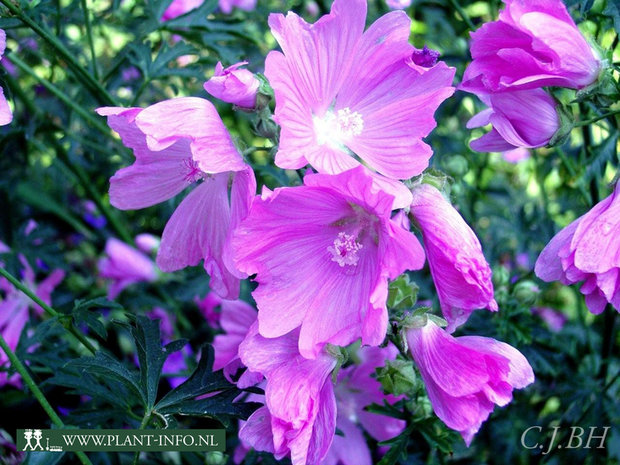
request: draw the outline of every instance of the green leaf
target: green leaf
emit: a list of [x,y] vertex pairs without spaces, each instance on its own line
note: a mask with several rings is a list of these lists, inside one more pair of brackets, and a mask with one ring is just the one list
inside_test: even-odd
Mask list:
[[122,306],[115,302],[107,300],[105,297],[99,297],[97,298],[88,300],[78,299],[74,301],[74,306],[72,312],[72,316],[76,325],[78,326],[83,323],[93,330],[100,338],[105,339],[107,338],[107,331],[104,325],[99,319],[101,315],[91,310],[96,309],[122,309]]
[[620,4],[615,0],[608,0],[605,8],[602,13],[612,18],[617,35],[620,34]]
[[183,383],[165,395],[157,404],[155,408],[159,410],[180,402],[188,400],[207,393],[234,388],[235,386],[230,383],[224,376],[221,370],[216,372],[212,371],[214,356],[213,348],[209,345],[205,345],[202,349],[202,354],[197,367],[190,377]]
[[394,281],[389,284],[388,297],[388,308],[395,309],[411,309],[415,305],[419,288],[416,283],[410,281],[408,274],[403,274]]
[[113,389],[105,383],[97,379],[91,375],[84,372],[71,371],[66,368],[57,373],[51,378],[46,380],[44,384],[52,384],[59,385],[73,389],[76,394],[81,395],[87,395],[93,398],[106,402],[111,405],[116,405],[125,408],[129,407],[127,396],[121,396],[118,389]]
[[96,353],[94,357],[82,357],[78,359],[70,361],[66,366],[69,370],[73,369],[80,373],[86,373],[106,379],[112,379],[120,383],[127,388],[137,396],[143,404],[146,404],[146,397],[141,387],[140,380],[136,372],[131,371],[120,362],[111,356],[100,351]]
[[616,146],[619,135],[617,131],[600,144],[600,145],[591,149],[594,155],[589,161],[584,178],[587,183],[596,176],[601,175],[604,171],[606,163],[613,161],[616,151]]
[[130,326],[130,330],[135,342],[140,366],[140,382],[142,390],[146,393],[146,402],[149,409],[154,406],[156,399],[162,368],[169,355],[180,350],[187,344],[187,340],[180,340],[174,341],[162,347],[161,342],[161,338],[158,320],[152,320],[144,316],[137,316],[135,325]]
[[234,402],[235,398],[239,397],[240,391],[233,389],[221,393],[212,397],[194,400],[187,400],[176,403],[163,408],[155,408],[159,414],[164,416],[177,415],[207,417],[216,418],[225,425],[229,424],[229,417],[233,417],[245,420],[262,404],[251,402]]

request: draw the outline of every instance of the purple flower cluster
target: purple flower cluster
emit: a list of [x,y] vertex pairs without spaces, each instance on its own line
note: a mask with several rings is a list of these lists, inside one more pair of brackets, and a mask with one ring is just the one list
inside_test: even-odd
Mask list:
[[555,100],[542,87],[555,86],[580,89],[592,84],[597,80],[602,66],[599,57],[581,34],[561,0],[504,0],[505,8],[500,12],[498,21],[487,23],[471,34],[472,42],[470,48],[473,60],[465,72],[460,89],[474,94],[489,108],[474,116],[467,125],[471,128],[492,124],[493,130],[470,144],[473,150],[491,152],[505,152],[519,147],[534,148],[546,145],[561,126]]
[[[118,171],[110,181],[110,203],[121,209],[143,208],[171,199],[186,189],[191,190],[166,224],[157,253],[156,265],[166,273],[203,262],[213,291],[197,303],[211,325],[223,331],[215,337],[215,366],[241,388],[259,385],[265,396],[251,395],[263,405],[241,427],[236,462],[249,448],[272,453],[278,459],[289,456],[293,464],[369,464],[373,461],[363,433],[381,442],[402,432],[406,423],[367,411],[369,404],[396,403],[400,398],[385,392],[373,372],[401,355],[392,343],[384,344],[389,327],[388,285],[404,273],[422,269],[427,258],[443,317],[416,314],[400,319],[403,345],[419,369],[435,413],[449,427],[459,432],[468,446],[493,409],[511,402],[513,390],[523,388],[535,380],[527,359],[513,347],[490,338],[451,335],[477,308],[498,311],[489,267],[475,233],[441,191],[421,178],[434,152],[423,139],[436,127],[435,111],[453,92],[454,69],[439,60],[439,53],[426,47],[417,50],[408,42],[412,23],[403,11],[391,11],[366,28],[366,0],[334,0],[330,13],[310,24],[295,13],[270,15],[269,26],[281,50],[268,53],[264,73],[276,99],[273,120],[279,127],[274,165],[285,170],[306,170],[300,185],[264,189],[257,195],[253,171],[209,100],[184,96],[142,108],[100,108],[98,112],[135,153],[135,163]],[[477,150],[512,152],[510,157],[524,157],[523,149],[544,146],[560,126],[555,100],[542,87],[557,86],[580,89],[596,82],[602,63],[580,33],[560,0],[508,0],[498,19],[472,34],[472,61],[459,88],[476,94],[489,108],[470,119],[469,128],[493,124],[493,130],[471,144]],[[535,271],[544,279],[560,279],[567,284],[581,281],[590,307],[598,313],[606,303],[619,306],[617,246],[605,261],[597,258],[617,227],[616,192],[558,235],[541,255]],[[211,96],[264,116],[260,80],[240,62],[226,68],[220,62],[204,87]],[[155,280],[155,264],[147,257],[121,253],[135,264],[119,274],[111,245],[101,271],[117,281],[114,293],[129,282]],[[239,299],[241,281],[251,276],[257,285],[252,293],[258,310]],[[254,7],[254,2],[220,2],[221,9]],[[353,361],[343,365],[343,346],[353,355]],[[404,8],[411,2],[389,2],[390,8]],[[411,229],[421,234],[423,246]]]

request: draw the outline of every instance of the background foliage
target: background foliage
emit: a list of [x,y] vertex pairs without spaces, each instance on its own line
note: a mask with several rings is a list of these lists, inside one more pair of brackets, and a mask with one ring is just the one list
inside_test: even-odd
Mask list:
[[[0,129],[0,239],[12,249],[1,257],[10,273],[20,276],[18,254],[22,254],[41,276],[54,267],[64,269],[68,275],[52,296],[56,315],[32,316],[16,352],[65,424],[81,427],[228,427],[228,455],[150,453],[148,463],[227,463],[236,443],[237,419],[247,418],[255,405],[231,402],[241,393],[218,372],[213,373],[210,343],[217,332],[206,323],[193,300],[208,293],[208,278],[200,266],[164,276],[155,284],[135,284],[113,302],[105,300],[105,283],[98,277],[97,264],[107,238],[117,237],[130,243],[138,232],[160,233],[180,199],[139,211],[119,212],[110,207],[107,195],[109,177],[133,158],[93,109],[104,105],[145,106],[176,96],[207,96],[201,86],[219,60],[226,66],[246,59],[254,72],[262,71],[265,54],[276,45],[267,28],[268,12],[293,10],[313,21],[302,0],[259,0],[256,11],[221,15],[214,0],[206,0],[198,10],[164,23],[158,20],[171,0],[59,0],[21,1],[0,0],[0,28],[7,32],[8,45],[0,82],[14,109],[14,122]],[[617,172],[619,137],[617,116],[574,130],[562,145],[533,151],[529,159],[513,165],[498,155],[471,152],[467,143],[481,133],[465,129],[465,122],[480,108],[480,102],[459,91],[437,112],[438,128],[427,138],[436,153],[430,162],[458,208],[480,237],[488,262],[493,266],[499,313],[474,314],[462,333],[495,337],[521,349],[533,366],[538,381],[526,390],[516,392],[512,405],[495,411],[469,448],[432,416],[421,383],[414,388],[414,400],[404,407],[409,425],[380,463],[589,463],[620,463],[620,394],[617,319],[613,310],[595,318],[587,311],[577,288],[539,282],[531,271],[538,253],[555,233],[611,192],[610,184]],[[498,15],[500,1],[415,0],[407,12],[413,18],[412,41],[420,49],[424,44],[441,51],[443,60],[457,68],[457,83],[469,61],[468,33]],[[214,102],[241,149],[247,152],[258,174],[258,183],[274,187],[298,182],[297,176],[273,169],[271,142],[257,135],[263,127],[257,116]],[[595,40],[618,76],[620,13],[615,0],[569,0],[565,2],[584,33]],[[549,454],[523,448],[519,440],[523,431],[531,425],[542,425],[541,444],[555,426],[612,427],[604,449],[555,449]],[[50,420],[29,390],[5,386],[0,391],[0,428],[13,436],[15,428],[47,426]],[[187,382],[174,390],[160,372],[165,357],[189,343]],[[162,347],[159,326],[143,315],[157,305],[176,317],[175,336],[181,339]],[[532,310],[535,306],[557,309],[569,319],[560,332],[554,332]],[[573,94],[558,92],[554,95],[569,107],[575,119],[585,119],[596,110],[590,103],[572,102]],[[418,298],[438,307],[427,269],[413,277],[419,287]],[[93,464],[130,463],[134,455],[89,453]],[[86,202],[93,202],[106,225],[97,229],[86,218]],[[76,457],[27,455],[26,463],[71,462]],[[368,23],[388,11],[383,0],[370,0]],[[96,349],[94,356],[76,339],[69,336],[67,328],[89,337]],[[251,453],[245,463],[272,463],[267,455]],[[39,224],[33,233],[24,233],[30,218]],[[329,11],[329,0],[317,2],[321,14]],[[243,289],[243,298],[251,302],[250,287]],[[11,464],[8,447],[0,456]],[[217,396],[195,399],[213,391]]]

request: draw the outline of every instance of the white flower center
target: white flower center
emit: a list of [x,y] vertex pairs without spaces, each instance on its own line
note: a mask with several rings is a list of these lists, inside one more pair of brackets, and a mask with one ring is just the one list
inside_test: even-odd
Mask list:
[[327,247],[327,249],[332,255],[331,260],[339,264],[340,268],[346,265],[351,266],[356,266],[360,258],[358,254],[359,250],[363,248],[363,245],[357,242],[355,237],[344,232],[340,232],[334,241],[332,245]]
[[321,145],[328,145],[334,148],[342,149],[344,144],[349,141],[355,136],[360,135],[364,126],[364,122],[362,116],[359,112],[351,110],[347,107],[339,110],[335,113],[329,110],[323,117],[314,117],[313,121],[317,142]]

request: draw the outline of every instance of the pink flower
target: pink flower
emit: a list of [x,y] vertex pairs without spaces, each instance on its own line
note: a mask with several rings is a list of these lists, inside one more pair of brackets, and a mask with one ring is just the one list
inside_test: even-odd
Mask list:
[[[2,89],[0,86],[0,126],[8,124],[12,121],[13,116],[11,110],[5,97]],[[4,30],[0,29],[0,59],[2,59],[6,46],[6,34]]]
[[234,7],[247,11],[253,10],[256,6],[257,0],[218,0],[219,7],[222,12],[226,14],[230,14]]
[[159,248],[161,242],[160,238],[151,234],[146,233],[142,233],[135,237],[135,241],[138,248],[144,253],[149,254],[155,251]]
[[173,19],[186,13],[200,6],[205,0],[173,0],[161,17],[161,21],[165,21]]
[[337,405],[338,409],[336,427],[343,432],[344,436],[335,435],[331,448],[321,465],[372,465],[371,454],[363,434],[363,430],[378,441],[384,441],[394,437],[401,433],[406,425],[406,421],[366,411],[366,407],[374,403],[380,405],[385,401],[392,404],[398,399],[393,396],[386,396],[383,392],[381,385],[373,376],[376,369],[384,366],[386,360],[395,360],[398,351],[394,345],[390,344],[386,348],[371,347],[362,347],[357,354],[361,362],[340,370],[335,391]]
[[474,309],[486,308],[495,312],[498,308],[493,296],[493,287],[491,279],[491,270],[483,255],[480,243],[475,234],[459,214],[437,189],[427,184],[421,184],[412,191],[414,199],[411,208],[411,213],[422,232],[426,253],[444,317],[449,321],[448,329],[451,333],[456,327],[464,323]]
[[617,184],[612,194],[597,204],[588,212],[560,231],[547,245],[540,255],[535,266],[536,275],[544,281],[560,281],[566,285],[584,281],[579,291],[585,295],[586,303],[590,311],[595,314],[602,313],[608,303],[620,312],[620,184]]
[[493,410],[495,405],[504,406],[512,400],[512,390],[522,388],[534,382],[534,375],[530,365],[521,353],[509,345],[490,338],[475,336],[466,336],[455,338],[451,336],[429,320],[424,327],[408,329],[406,336],[410,351],[419,369],[427,390],[434,412],[448,427],[459,432],[468,446],[482,424]]
[[336,421],[336,403],[332,383],[329,376],[336,365],[336,358],[325,351],[321,351],[314,359],[306,359],[299,353],[298,346],[299,329],[285,335],[275,338],[264,338],[258,332],[258,326],[255,322],[239,349],[239,354],[242,361],[252,371],[262,373],[266,379],[265,398],[266,406],[253,413],[240,431],[239,435],[241,440],[257,449],[273,453],[278,460],[289,454],[293,465],[318,465],[327,453],[335,433]]
[[[0,276],[0,289],[5,295],[0,300],[0,332],[10,348],[15,351],[24,327],[29,319],[28,309],[32,308],[39,317],[45,312],[41,307],[33,302],[24,294],[4,278]],[[35,272],[23,255],[19,254],[18,258],[22,266],[22,283],[32,291],[46,304],[51,305],[51,295],[53,291],[64,278],[65,274],[63,270],[57,269],[53,270],[44,280],[37,284]],[[20,386],[20,376],[16,374],[9,377],[6,372],[0,370],[0,385],[11,384],[15,386]],[[9,363],[8,356],[0,349],[0,367],[7,367]],[[6,245],[0,242],[0,253],[6,253],[10,250]],[[4,267],[4,263],[0,262],[0,267]]]
[[439,104],[453,93],[452,81],[455,70],[441,62],[429,69],[416,65],[411,58],[415,50],[409,43],[410,20],[403,11],[390,12],[379,19],[364,33],[367,5],[366,0],[335,0],[330,13],[311,25],[294,13],[270,15],[270,29],[284,52],[271,51],[266,59],[265,74],[274,90],[276,103],[274,119],[281,125],[280,142],[274,163],[283,168],[298,169],[310,163],[319,173],[337,174],[360,165],[354,154],[372,169],[392,180],[409,178],[420,173],[427,167],[432,151],[422,140],[436,125],[433,115]]
[[588,86],[597,80],[601,67],[600,59],[581,34],[561,0],[504,0],[507,6],[500,13],[498,21],[487,23],[471,35],[472,39],[471,50],[473,60],[465,72],[462,87],[466,91],[472,84],[475,88],[481,85],[490,91],[495,92],[508,89],[528,89],[555,86],[579,89]]
[[224,69],[219,61],[215,68],[214,76],[204,83],[204,89],[213,96],[225,102],[246,108],[255,108],[257,92],[260,84],[258,80],[251,71],[244,69],[238,69],[242,66],[247,64],[247,62],[239,62]]
[[503,152],[502,156],[504,160],[510,163],[516,164],[529,159],[531,156],[530,151],[527,149],[522,147]]
[[567,321],[567,317],[562,313],[554,309],[547,307],[535,307],[537,308],[532,308],[532,312],[540,317],[548,326],[551,331],[557,332],[561,331]]
[[312,174],[304,178],[304,186],[277,189],[254,200],[250,213],[235,232],[233,242],[236,264],[240,270],[250,275],[255,273],[259,285],[253,294],[259,309],[258,321],[261,335],[270,338],[282,336],[301,325],[300,352],[304,357],[315,358],[325,344],[346,345],[361,337],[363,344],[378,345],[384,340],[387,324],[387,280],[395,278],[407,269],[420,269],[424,262],[424,254],[417,239],[390,219],[393,196],[374,189],[372,178],[359,167],[337,175]]
[[[213,369],[216,370],[223,369],[224,374],[228,380],[232,381],[231,377],[241,368],[244,366],[239,359],[239,347],[257,318],[257,313],[255,309],[246,302],[239,300],[234,301],[220,300],[221,310],[220,322],[224,333],[216,335],[213,342],[215,354]],[[238,387],[243,388],[254,385],[261,381],[263,377],[260,373],[255,373],[250,370],[246,370],[241,376],[237,382]]]
[[394,9],[403,9],[407,8],[411,5],[412,1],[413,0],[386,0],[386,4],[389,8]]
[[154,262],[148,257],[141,252],[119,240],[115,238],[111,238],[107,240],[105,248],[105,256],[100,259],[98,264],[100,276],[111,281],[108,290],[108,298],[113,299],[118,296],[122,290],[132,284],[140,282],[154,282],[157,278],[157,269]]
[[475,93],[489,107],[476,115],[468,121],[467,128],[482,127],[492,123],[493,128],[489,133],[471,142],[470,146],[474,150],[482,152],[504,152],[519,148],[534,148],[547,145],[560,126],[560,122],[555,100],[542,89],[536,89],[494,93],[488,93],[483,89],[472,88],[468,91]]
[[195,266],[204,258],[204,268],[211,278],[210,287],[223,298],[237,298],[239,291],[239,280],[244,277],[233,266],[228,245],[230,232],[245,215],[256,188],[253,172],[244,162],[213,105],[205,99],[186,97],[163,101],[146,108],[101,108],[97,110],[99,114],[108,116],[108,124],[119,133],[124,144],[133,149],[136,160],[133,165],[118,171],[110,180],[110,201],[116,207],[122,209],[144,208],[170,199],[192,184],[199,183],[180,204],[165,227],[157,257],[157,264],[165,273],[189,266]]

